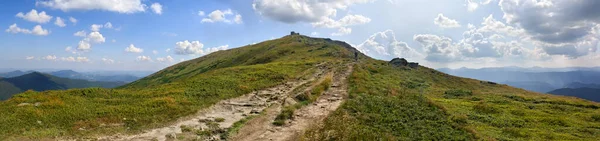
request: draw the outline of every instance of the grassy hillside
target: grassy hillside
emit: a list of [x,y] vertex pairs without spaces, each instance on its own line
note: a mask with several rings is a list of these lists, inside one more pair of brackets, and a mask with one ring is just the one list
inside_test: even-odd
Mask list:
[[27,90],[43,91],[48,90],[62,90],[72,88],[102,87],[107,88],[113,88],[124,84],[121,82],[92,82],[84,80],[70,79],[57,77],[50,75],[37,72],[33,72],[21,76],[9,78],[0,78],[0,100],[4,100],[9,98],[13,95],[23,92]]
[[[27,91],[0,103],[0,140],[43,139],[58,137],[62,138],[79,138],[120,133],[138,133],[143,130],[163,126],[179,118],[191,115],[222,100],[236,97],[258,90],[278,85],[291,80],[301,79],[314,72],[315,65],[322,64],[331,67],[342,64],[346,64],[354,59],[354,49],[342,42],[296,35],[281,38],[239,48],[216,52],[199,58],[174,65],[142,79],[122,87],[114,89],[93,88],[45,91],[41,92]],[[305,140],[596,140],[600,135],[600,104],[576,98],[535,93],[499,84],[451,76],[426,67],[415,69],[391,66],[385,61],[374,60],[361,54],[361,60],[354,66],[354,70],[349,79],[349,99],[324,121],[323,125],[314,127],[305,134]],[[0,82],[0,87],[9,86]]]
[[[240,48],[216,52],[209,55],[172,66],[145,78],[118,89],[102,89],[96,88],[38,92],[29,91],[18,95],[11,99],[0,103],[0,121],[0,139],[31,138],[38,139],[58,136],[65,137],[78,137],[102,134],[125,133],[135,133],[145,129],[156,127],[194,113],[200,109],[208,107],[221,100],[236,97],[256,90],[274,86],[293,79],[297,79],[311,72],[311,68],[320,63],[333,64],[351,60],[354,51],[327,40],[295,35]],[[40,102],[39,106],[17,106],[23,103],[29,103],[33,104]]]
[[350,80],[350,99],[341,106],[336,112],[326,119],[323,126],[315,127],[304,135],[309,140],[481,140],[596,140],[600,135],[600,115],[599,104],[576,98],[556,96],[531,92],[503,85],[452,76],[424,67],[417,69],[400,68],[391,66],[384,61],[366,60],[356,66]]

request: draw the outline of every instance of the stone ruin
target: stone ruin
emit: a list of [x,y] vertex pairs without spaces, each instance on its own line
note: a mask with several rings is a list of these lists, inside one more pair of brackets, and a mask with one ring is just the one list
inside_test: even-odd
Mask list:
[[394,66],[401,67],[405,67],[407,66],[411,68],[416,68],[414,69],[418,68],[419,64],[415,62],[408,62],[406,59],[402,58],[395,58],[393,59],[388,63]]
[[299,35],[301,34],[293,31],[292,31],[290,35]]

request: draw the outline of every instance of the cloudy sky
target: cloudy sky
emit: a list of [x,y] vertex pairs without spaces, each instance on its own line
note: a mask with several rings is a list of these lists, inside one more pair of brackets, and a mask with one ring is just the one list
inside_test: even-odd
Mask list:
[[288,35],[290,31],[296,31],[306,35],[346,41],[374,58],[388,60],[395,57],[403,57],[434,68],[448,67],[453,68],[466,67],[473,68],[511,66],[530,67],[600,66],[599,40],[600,28],[600,1],[595,0],[317,0],[133,0],[5,0],[0,2],[0,26],[5,31],[0,34],[0,67],[21,69],[46,68],[85,70],[158,70],[181,61],[195,58],[215,51],[243,46]]

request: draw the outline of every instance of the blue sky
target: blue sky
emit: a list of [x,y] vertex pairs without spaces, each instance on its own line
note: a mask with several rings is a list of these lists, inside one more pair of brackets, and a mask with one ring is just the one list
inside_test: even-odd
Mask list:
[[[284,36],[295,30],[305,35],[330,38],[348,42],[363,52],[378,59],[387,60],[396,57],[403,57],[434,68],[447,67],[455,68],[462,67],[476,68],[510,66],[533,67],[599,66],[598,39],[600,12],[593,7],[600,4],[592,0],[575,1],[561,0],[410,0],[201,0],[179,0],[175,1],[145,0],[23,0],[0,2],[0,26],[4,32],[0,33],[0,60],[1,68],[31,69],[40,68],[87,70],[148,70],[155,71],[184,60],[192,59],[220,49],[229,49]],[[64,24],[57,21],[60,16]],[[72,16],[77,22],[69,21]],[[93,25],[103,28],[92,29]]]

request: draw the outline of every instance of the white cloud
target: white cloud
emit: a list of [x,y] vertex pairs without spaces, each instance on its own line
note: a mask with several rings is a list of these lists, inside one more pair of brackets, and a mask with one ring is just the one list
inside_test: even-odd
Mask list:
[[110,29],[114,27],[113,26],[111,22],[106,22],[108,23],[105,23],[103,27],[106,28]]
[[554,55],[565,56],[569,58],[575,58],[584,56],[590,54],[596,53],[598,49],[599,38],[600,20],[597,16],[600,12],[597,7],[600,7],[600,3],[591,0],[587,1],[557,0],[502,0],[498,3],[504,15],[503,17],[507,23],[513,25],[525,31],[523,37],[531,40],[533,45],[540,48],[550,55]]
[[73,17],[69,17],[69,21],[73,24],[75,24],[73,25],[77,24],[78,20]]
[[84,40],[81,40],[78,44],[77,50],[81,51],[86,52],[91,50],[91,45],[88,41]]
[[54,55],[49,55],[42,58],[42,59],[46,60],[50,60],[53,61],[57,59],[58,58]]
[[38,11],[34,9],[31,10],[31,11],[26,14],[25,14],[21,12],[17,13],[16,16],[17,17],[24,19],[31,22],[41,23],[45,23],[49,22],[52,18],[52,16],[46,14],[46,12],[44,11],[38,13]]
[[79,31],[73,34],[75,36],[82,37],[86,37],[87,33],[83,30]]
[[467,9],[470,13],[471,12],[475,11],[479,6],[480,5],[476,2],[473,1],[475,0],[466,0],[467,4],[466,3]]
[[254,10],[259,14],[265,17],[278,21],[286,23],[308,22],[310,23],[314,22],[318,22],[324,19],[335,17],[337,13],[337,10],[341,10],[346,9],[351,5],[370,2],[373,0],[255,0],[252,5]]
[[206,15],[204,11],[199,11],[198,14],[200,16],[205,16]]
[[116,62],[112,59],[102,58],[101,60],[106,64],[113,64]]
[[242,16],[240,14],[236,14],[234,20],[235,23],[238,24],[242,24],[243,23]]
[[65,27],[66,25],[63,19],[59,17],[56,17],[55,23],[54,24],[60,27]]
[[171,49],[169,48],[164,51],[167,52],[167,53],[171,51]]
[[209,48],[205,50],[206,54],[210,54],[210,53],[222,50],[227,50],[229,47],[229,45],[224,45],[220,46],[211,48]]
[[[224,10],[216,10],[208,14],[207,17],[203,18],[201,21],[201,23],[213,23],[217,22],[232,23],[240,24],[243,23],[242,18],[242,16],[238,14],[234,14],[232,10],[231,9],[228,9]],[[199,15],[204,17],[203,14],[205,14],[201,11],[200,10]]]
[[175,53],[181,55],[202,54],[204,53],[203,49],[204,45],[198,41],[194,41],[190,42],[187,40],[179,42],[176,42]]
[[171,57],[171,56],[167,56],[163,58],[157,58],[156,60],[160,62],[174,62],[174,58]]
[[387,30],[385,31],[376,33],[372,35],[366,40],[362,43],[356,46],[356,48],[363,53],[372,57],[378,57],[388,59],[399,57],[402,58],[406,58],[410,60],[415,60],[422,59],[423,55],[407,45],[409,44],[397,40],[395,34],[392,30]]
[[86,57],[61,57],[61,61],[72,62],[76,62],[83,63],[90,62],[90,60]]
[[65,49],[65,51],[70,53],[75,54],[77,53],[75,49],[74,50],[71,46],[67,46]]
[[317,32],[312,32],[311,35],[314,36],[318,36],[320,34]]
[[340,27],[337,32],[331,34],[331,36],[341,36],[349,34],[353,31],[352,30],[351,28]]
[[99,31],[102,27],[103,29],[103,25],[93,24],[90,26],[90,30],[93,31]]
[[33,56],[26,56],[26,60],[32,60],[36,58]]
[[151,62],[152,60],[152,58],[148,56],[139,56],[135,59],[138,61]]
[[158,55],[158,51],[154,50],[151,52],[156,55],[157,53]]
[[162,5],[159,3],[154,3],[150,6],[153,12],[160,15],[162,14]]
[[444,15],[440,13],[434,20],[434,24],[435,24],[443,28],[454,28],[461,27],[461,26],[456,20],[452,19],[449,18],[444,16]]
[[103,43],[105,42],[105,38],[103,36],[100,32],[94,31],[95,32],[91,32],[87,37],[86,40],[89,40],[94,43]]
[[8,29],[5,31],[7,32],[15,34],[18,33],[30,34],[31,32],[31,30],[27,29],[23,29],[17,26],[16,22],[15,24],[10,25]]
[[125,49],[126,52],[135,53],[142,53],[143,51],[143,49],[135,47],[133,44],[130,44],[130,46],[126,48]]
[[141,2],[143,0],[48,0],[46,1],[37,1],[35,5],[39,5],[55,9],[59,9],[63,11],[82,10],[102,10],[121,13],[129,13],[144,12],[147,6]]
[[47,31],[49,30],[43,29],[41,25],[36,25],[32,30],[32,34],[40,36],[45,36],[49,34],[51,32]]
[[371,19],[362,15],[347,15],[342,18],[336,21],[332,19],[329,18],[325,19],[322,21],[311,23],[314,27],[336,28],[345,27],[355,25],[359,25],[368,23],[372,20]]
[[4,31],[14,34],[20,33],[27,34],[31,34],[41,36],[45,36],[51,33],[50,32],[50,31],[46,29],[43,29],[41,25],[37,25],[33,27],[34,28],[30,30],[28,29],[24,29],[17,26],[17,24],[12,24],[9,28]]

